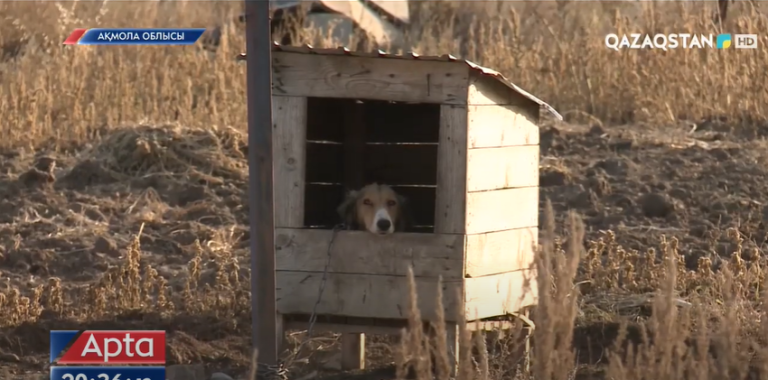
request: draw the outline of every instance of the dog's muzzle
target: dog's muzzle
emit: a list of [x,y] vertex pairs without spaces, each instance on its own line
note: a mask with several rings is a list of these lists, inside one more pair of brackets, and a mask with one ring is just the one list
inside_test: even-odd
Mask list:
[[380,233],[388,233],[390,228],[392,224],[390,220],[385,219],[381,219],[377,221],[376,226]]
[[393,224],[390,218],[389,214],[386,209],[379,209],[374,218],[374,225],[373,227],[375,231],[371,231],[379,234],[389,234],[394,232]]

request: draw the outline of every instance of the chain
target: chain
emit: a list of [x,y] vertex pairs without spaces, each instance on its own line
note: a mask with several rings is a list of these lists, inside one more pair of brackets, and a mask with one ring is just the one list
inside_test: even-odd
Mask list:
[[338,232],[346,228],[344,224],[334,226],[330,242],[328,244],[326,261],[318,291],[318,295],[314,305],[310,316],[308,329],[305,337],[288,360],[279,365],[279,370],[272,368],[265,368],[263,374],[259,366],[259,379],[267,380],[278,379],[286,379],[285,374],[287,370],[286,368],[291,366],[304,346],[310,341],[317,318],[317,309],[322,300],[323,295],[327,281],[327,277],[331,260],[333,245]]
[[318,296],[312,310],[310,317],[308,330],[305,339],[299,347],[300,350],[306,342],[307,343],[311,337],[314,326],[317,319],[317,307],[321,302],[327,280],[327,276],[330,264],[333,245],[338,231],[346,228],[342,223],[333,228],[332,236],[327,249],[327,257],[318,292]]

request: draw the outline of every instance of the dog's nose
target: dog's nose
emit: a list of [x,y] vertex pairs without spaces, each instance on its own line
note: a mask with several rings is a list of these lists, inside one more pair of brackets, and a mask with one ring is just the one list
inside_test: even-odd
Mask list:
[[377,226],[380,231],[387,231],[391,227],[391,223],[389,220],[385,219],[381,219],[377,221]]

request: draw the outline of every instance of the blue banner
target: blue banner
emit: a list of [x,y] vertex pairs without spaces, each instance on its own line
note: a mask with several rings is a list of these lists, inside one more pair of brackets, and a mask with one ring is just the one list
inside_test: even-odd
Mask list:
[[74,366],[70,367],[52,366],[51,371],[50,380],[148,380],[166,380],[166,371],[165,367],[99,367]]
[[73,45],[193,45],[202,35],[205,31],[205,28],[159,29],[119,29],[95,28],[93,29],[75,29],[64,42],[64,44]]

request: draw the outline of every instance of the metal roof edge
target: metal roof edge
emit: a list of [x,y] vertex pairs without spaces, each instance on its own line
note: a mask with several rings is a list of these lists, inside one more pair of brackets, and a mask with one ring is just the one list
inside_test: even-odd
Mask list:
[[552,106],[516,85],[507,79],[504,75],[497,71],[476,64],[467,60],[465,62],[473,69],[477,72],[490,76],[526,98],[536,103],[540,106],[543,107],[555,117],[562,122],[563,116],[556,111]]

